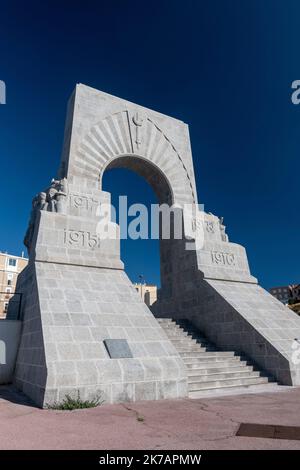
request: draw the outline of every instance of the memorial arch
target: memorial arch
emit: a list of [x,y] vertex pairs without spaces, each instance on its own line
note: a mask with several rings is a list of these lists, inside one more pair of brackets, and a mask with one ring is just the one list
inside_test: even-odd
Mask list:
[[[173,341],[167,336],[157,318],[189,321],[197,330],[220,348],[247,355],[261,368],[283,384],[300,385],[300,366],[293,361],[294,337],[300,337],[300,319],[258,285],[256,278],[251,275],[244,246],[229,241],[222,218],[199,210],[188,127],[184,122],[83,85],[78,84],[69,101],[61,163],[56,178],[33,199],[31,215],[25,239],[29,254],[29,264],[19,277],[16,291],[23,293],[22,311],[23,327],[14,378],[14,384],[41,406],[64,398],[66,394],[80,392],[84,399],[100,392],[108,403],[139,400],[184,397],[188,394],[187,367]],[[185,219],[182,239],[161,241],[162,293],[155,307],[154,316],[141,300],[127,276],[121,259],[119,237],[102,239],[97,230],[99,207],[110,202],[110,193],[101,190],[104,170],[115,167],[129,168],[145,178],[157,194],[159,201],[181,207],[186,204],[195,208],[195,218]],[[202,245],[187,250],[186,242],[195,238],[194,225],[199,226],[203,234]],[[118,234],[118,225],[109,223]]]

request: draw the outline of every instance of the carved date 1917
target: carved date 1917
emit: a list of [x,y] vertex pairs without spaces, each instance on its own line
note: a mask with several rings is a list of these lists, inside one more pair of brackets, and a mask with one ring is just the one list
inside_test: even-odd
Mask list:
[[97,209],[100,205],[100,201],[97,200],[92,197],[89,196],[70,193],[70,205],[78,209],[83,209],[92,212],[96,211]]

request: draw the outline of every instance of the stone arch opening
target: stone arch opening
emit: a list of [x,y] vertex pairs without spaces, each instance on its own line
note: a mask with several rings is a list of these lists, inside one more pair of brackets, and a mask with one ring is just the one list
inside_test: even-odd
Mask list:
[[167,204],[171,206],[174,202],[174,195],[170,183],[167,178],[159,168],[158,166],[142,157],[136,155],[132,156],[124,155],[125,156],[120,156],[108,161],[106,165],[102,168],[100,176],[100,184],[102,190],[102,179],[105,172],[115,168],[124,168],[132,171],[143,177],[152,188],[157,197],[160,204]]
[[[174,195],[170,183],[167,178],[157,166],[148,160],[140,156],[131,156],[124,155],[111,160],[101,169],[100,178],[100,186],[103,190],[103,176],[108,172],[115,169],[125,169],[134,173],[140,177],[149,185],[156,197],[159,205],[163,204],[171,207],[174,202]],[[174,240],[174,214],[172,210],[170,212],[170,239],[163,239],[162,234],[162,224],[167,221],[162,219],[162,214],[160,214],[158,222],[159,224],[159,261],[160,283],[158,291],[158,298],[169,297],[172,291],[172,274],[174,270],[173,261],[174,257],[171,254],[182,240]],[[126,255],[126,245],[124,245],[121,256],[123,262]],[[150,237],[151,232],[150,223],[154,222],[149,220],[149,228],[148,232]],[[112,188],[104,188],[113,194]],[[139,203],[144,201],[136,200],[135,203]],[[145,240],[145,244],[149,242],[149,240]],[[150,212],[148,206],[149,218]],[[155,303],[152,308],[155,309]],[[128,193],[125,191],[124,196]]]

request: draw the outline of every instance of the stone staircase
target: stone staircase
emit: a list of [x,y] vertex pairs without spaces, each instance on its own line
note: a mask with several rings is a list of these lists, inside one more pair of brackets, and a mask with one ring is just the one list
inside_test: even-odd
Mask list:
[[177,320],[177,322],[168,318],[157,318],[159,323],[177,350],[186,366],[188,378],[188,388],[189,396],[192,397],[197,392],[216,391],[230,389],[242,388],[264,384],[273,381],[271,378],[254,369],[254,366],[245,358],[236,354],[234,351],[223,351],[218,349],[196,330],[191,323],[185,320]]

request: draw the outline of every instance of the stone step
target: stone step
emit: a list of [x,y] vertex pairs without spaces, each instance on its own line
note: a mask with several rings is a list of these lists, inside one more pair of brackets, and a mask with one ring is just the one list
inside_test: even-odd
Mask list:
[[160,324],[160,325],[166,332],[168,334],[175,332],[177,333],[184,332],[178,325],[164,325]]
[[204,355],[200,357],[199,356],[195,357],[180,357],[188,368],[190,364],[195,364],[200,366],[207,367],[212,364],[214,364],[213,365],[217,363],[218,365],[219,366],[225,363],[227,364],[230,363],[240,363],[241,361],[239,357],[237,356],[227,358],[215,356],[210,356]]
[[178,326],[178,328],[168,327],[161,325],[160,325],[164,330],[167,335],[175,335],[173,334],[181,335],[182,333],[186,333],[187,336],[187,332],[182,331]]
[[201,342],[196,339],[197,338],[193,338],[190,336],[185,336],[177,334],[167,334],[168,338],[173,342],[174,340],[174,346],[176,342],[180,347],[180,344],[195,344],[200,346],[201,347],[208,347],[215,350],[216,348],[211,343],[207,342]]
[[194,338],[198,341],[201,342],[205,342],[211,344],[211,343],[207,338],[202,335],[196,330],[190,330],[192,329],[186,330],[182,329],[182,327],[179,327],[181,330],[187,332],[189,336],[193,337]]
[[195,340],[198,344],[203,344],[212,346],[216,347],[214,345],[205,339],[200,337],[200,338],[195,335],[190,335],[188,336]]
[[180,347],[181,346],[189,345],[193,345],[194,346],[198,344],[194,339],[186,337],[187,338],[177,337],[175,338],[171,337],[170,339],[173,344]]
[[173,347],[174,345],[178,351],[179,352],[183,352],[186,350],[190,350],[191,348],[196,351],[197,350],[201,350],[203,351],[207,349],[196,343],[190,342],[184,342],[186,343],[177,344],[177,345],[173,343]]
[[222,388],[220,387],[244,386],[255,385],[265,383],[269,381],[267,377],[249,377],[245,378],[229,379],[224,379],[202,382],[196,382],[188,383],[188,391],[204,390],[211,389]]
[[256,384],[252,384],[245,386],[234,385],[229,387],[222,387],[205,389],[193,391],[189,391],[189,399],[202,399],[206,397],[210,398],[215,397],[230,396],[238,394],[249,394],[256,393],[254,394],[269,392],[274,392],[283,391],[279,388],[282,387],[275,382],[267,382],[269,383]]
[[192,351],[192,353],[189,351],[180,351],[180,356],[183,358],[201,358],[206,360],[209,358],[224,358],[235,357],[235,353],[231,351],[209,351],[209,352],[198,350],[200,351]]
[[[187,330],[182,329],[184,330],[182,331],[188,331],[188,333],[192,336],[194,336],[200,339],[200,340],[207,341],[208,341],[208,339],[196,330],[191,329]],[[182,328],[181,326],[180,328]]]
[[193,327],[186,327],[180,324],[178,324],[179,327],[185,331],[188,331],[189,334],[194,335],[198,337],[203,339],[204,340],[208,340],[200,331]]
[[[182,339],[181,337],[182,345],[187,344],[197,345],[199,347],[203,347],[210,348],[216,350],[216,349],[214,346],[214,345],[207,343],[202,343],[198,342],[194,339],[188,337],[186,338],[183,337]],[[178,343],[178,346],[180,346],[180,343]]]
[[219,373],[211,373],[196,375],[192,374],[191,376],[188,372],[188,383],[203,382],[208,382],[229,379],[249,378],[252,377],[252,378],[261,377],[261,375],[259,371],[247,370],[240,370],[242,371],[232,372],[223,371]]
[[183,351],[187,348],[201,349],[205,350],[208,347],[206,346],[201,346],[201,344],[195,343],[194,343],[191,341],[187,341],[180,343],[176,343],[178,344],[172,342],[176,349]]
[[195,363],[187,365],[189,366],[193,366],[187,368],[187,372],[188,376],[194,376],[201,375],[214,374],[230,372],[249,371],[254,371],[253,366],[249,365],[240,365],[239,363],[231,365],[226,363],[223,364],[222,367],[217,367],[211,364],[203,366]]
[[207,341],[200,341],[195,337],[190,336],[192,335],[183,334],[185,333],[184,331],[181,335],[180,331],[179,333],[175,335],[175,333],[169,334],[168,335],[171,341],[182,341],[187,343],[188,342],[200,345],[203,345],[212,347],[213,345]]
[[168,318],[156,318],[159,323],[162,324],[166,324],[173,323],[173,324],[178,326],[176,322],[172,319]]
[[233,389],[247,389],[253,386],[263,386],[270,383],[270,379],[261,375],[245,357],[237,354],[233,351],[225,351],[219,350],[205,337],[187,321],[178,321],[177,323],[171,319],[162,319],[160,323],[166,334],[179,354],[187,369],[188,387],[190,397],[199,393],[216,393],[220,390]]
[[188,332],[183,331],[179,329],[168,329],[164,328],[165,333],[166,333],[169,338],[178,338],[178,339],[182,338],[182,339],[186,338],[190,338],[192,337],[188,335]]
[[182,332],[178,331],[178,332],[174,331],[174,333],[172,330],[172,333],[167,333],[168,338],[173,342],[174,340],[174,346],[177,341],[178,345],[183,344],[193,343],[203,347],[208,347],[214,349],[216,348],[210,344],[208,341],[200,341],[196,338],[193,337],[186,332]]
[[197,345],[198,346],[189,346],[175,347],[177,351],[180,355],[187,353],[193,353],[193,354],[189,354],[193,356],[194,354],[195,353],[199,353],[203,354],[207,353],[208,354],[217,352],[219,352],[214,349],[211,349],[206,347],[202,347]]

